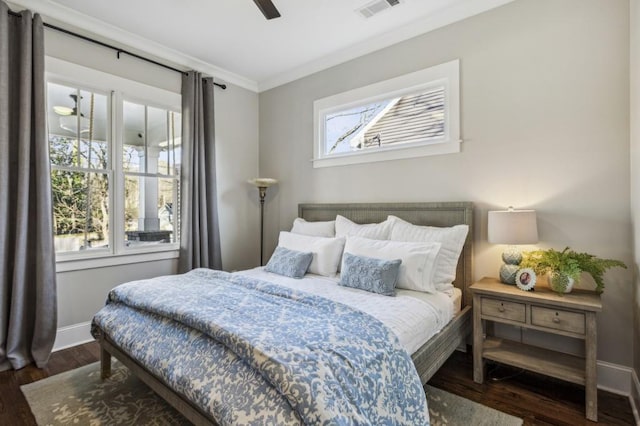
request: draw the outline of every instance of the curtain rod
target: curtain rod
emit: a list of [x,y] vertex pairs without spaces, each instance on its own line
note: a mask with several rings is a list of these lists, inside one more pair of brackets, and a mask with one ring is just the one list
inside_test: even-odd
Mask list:
[[[45,22],[43,22],[43,25],[48,28],[61,32],[104,47],[117,51],[117,58],[120,59],[120,54],[126,54],[138,59],[161,67],[170,70],[183,74],[187,73],[181,70],[134,53],[126,50],[91,38],[71,31]],[[213,84],[224,90],[228,87],[224,84],[214,82]],[[20,18],[22,14],[9,10],[9,14]]]

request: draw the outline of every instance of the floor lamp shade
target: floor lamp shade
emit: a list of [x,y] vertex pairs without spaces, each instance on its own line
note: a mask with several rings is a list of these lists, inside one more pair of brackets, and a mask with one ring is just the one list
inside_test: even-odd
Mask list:
[[500,278],[503,283],[511,284],[515,284],[515,277],[522,259],[521,251],[515,246],[526,244],[534,244],[538,242],[537,220],[535,210],[515,210],[511,208],[509,210],[501,211],[492,211],[488,212],[488,239],[490,243],[497,244],[504,244],[510,246],[503,252],[502,257],[504,263],[500,269]]
[[267,188],[274,185],[278,183],[279,182],[275,179],[269,178],[254,178],[247,181],[251,184],[259,188]]
[[258,188],[259,192],[260,210],[260,265],[263,266],[264,262],[263,255],[264,257],[264,204],[267,188],[274,185],[278,183],[277,179],[269,178],[254,178],[247,181],[251,184]]

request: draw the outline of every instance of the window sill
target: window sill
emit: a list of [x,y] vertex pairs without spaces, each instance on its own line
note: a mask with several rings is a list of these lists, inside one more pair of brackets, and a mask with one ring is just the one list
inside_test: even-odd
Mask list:
[[177,247],[173,246],[160,251],[131,251],[116,255],[104,253],[98,253],[84,257],[72,256],[74,257],[58,256],[56,262],[56,273],[92,269],[129,264],[131,264],[171,259],[175,259],[179,257],[179,251]]
[[460,152],[461,139],[436,143],[428,143],[403,147],[398,147],[391,149],[386,149],[363,151],[342,154],[312,159],[314,168],[339,166],[394,160],[413,158],[425,156],[440,155]]

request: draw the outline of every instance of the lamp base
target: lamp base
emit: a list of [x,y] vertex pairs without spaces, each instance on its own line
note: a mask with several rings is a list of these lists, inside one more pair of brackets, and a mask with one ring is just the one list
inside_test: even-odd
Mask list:
[[502,259],[505,264],[515,265],[519,265],[522,260],[522,255],[521,251],[516,245],[511,245],[506,248],[502,254]]
[[519,269],[519,265],[507,264],[503,264],[500,269],[499,273],[501,282],[507,284],[516,285],[516,274]]

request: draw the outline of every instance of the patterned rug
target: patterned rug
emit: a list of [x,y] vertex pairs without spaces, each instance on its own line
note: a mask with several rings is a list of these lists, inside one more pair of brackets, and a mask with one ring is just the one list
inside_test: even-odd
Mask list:
[[[122,365],[114,361],[111,377],[103,382],[100,378],[99,363],[95,363],[20,387],[39,425],[151,425],[186,425],[191,424],[134,376]],[[432,426],[448,425],[501,426],[522,426],[522,420],[482,405],[427,385],[426,389]]]

